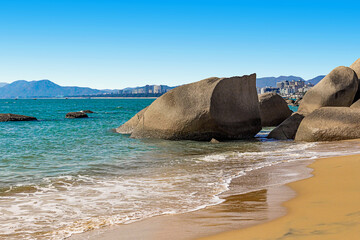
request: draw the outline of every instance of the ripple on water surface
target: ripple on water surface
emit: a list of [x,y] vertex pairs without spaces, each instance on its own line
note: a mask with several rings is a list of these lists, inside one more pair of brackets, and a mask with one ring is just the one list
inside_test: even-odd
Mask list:
[[[322,156],[346,154],[351,148],[351,143],[342,148],[332,143],[325,144],[282,142],[269,141],[262,138],[254,141],[241,141],[217,144],[188,141],[137,140],[109,131],[126,121],[138,111],[150,104],[153,100],[146,99],[136,100],[122,99],[102,100],[85,99],[81,100],[20,100],[14,101],[0,100],[0,112],[10,112],[8,103],[12,113],[36,116],[40,121],[34,122],[0,123],[0,166],[2,170],[0,174],[0,238],[13,239],[61,239],[72,234],[117,223],[127,223],[157,215],[186,212],[222,202],[218,195],[227,190],[232,179],[253,170],[287,161],[304,160]],[[88,119],[64,119],[66,112],[83,110],[88,109],[95,111]],[[271,129],[266,129],[258,136],[264,136]]]

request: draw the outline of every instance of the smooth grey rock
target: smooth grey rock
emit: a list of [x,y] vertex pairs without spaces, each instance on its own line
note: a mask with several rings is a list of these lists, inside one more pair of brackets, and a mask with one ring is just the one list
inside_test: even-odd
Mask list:
[[357,100],[357,101],[353,103],[350,107],[350,108],[355,109],[359,109],[360,111],[360,100]]
[[286,119],[292,114],[292,112],[289,108],[286,102],[282,97],[275,93],[265,93],[260,95],[259,96],[260,111],[262,126],[265,127],[272,126],[276,126],[283,122]]
[[[357,76],[360,82],[360,80],[360,58],[356,60],[350,67],[350,68],[354,70],[357,75]],[[354,102],[355,102],[360,99],[360,83],[359,84],[358,89],[356,94],[354,98]]]
[[273,138],[279,140],[281,140],[294,139],[299,126],[304,117],[304,116],[298,113],[293,113],[293,114],[278,126],[270,132],[270,133],[267,138]]
[[261,123],[258,98],[256,90],[256,74],[246,76],[226,78],[209,78],[193,83],[177,87],[158,98],[142,113],[140,113],[122,126],[117,129],[118,132],[131,132],[131,138],[158,138],[174,140],[197,140],[210,141],[213,137],[219,140],[228,139],[244,139],[254,137],[261,129]]
[[146,107],[136,114],[128,121],[119,127],[114,130],[117,132],[123,134],[131,134],[140,121],[140,120],[143,116],[145,112],[148,108],[149,107]]
[[360,111],[358,110],[347,107],[324,107],[314,111],[310,114],[305,117],[301,123],[298,129],[295,139],[297,141],[307,141],[311,142],[318,141],[333,141],[340,140],[353,139],[360,138]]
[[305,94],[300,104],[298,111],[300,114],[305,115],[309,114],[313,111],[322,107],[329,106],[334,106],[349,107],[353,103],[355,95],[357,91],[358,87],[358,79],[356,74],[353,69],[344,66],[340,66],[331,71],[331,72]]
[[360,58],[356,60],[350,67],[350,68],[354,70],[357,75],[358,78],[360,78]]

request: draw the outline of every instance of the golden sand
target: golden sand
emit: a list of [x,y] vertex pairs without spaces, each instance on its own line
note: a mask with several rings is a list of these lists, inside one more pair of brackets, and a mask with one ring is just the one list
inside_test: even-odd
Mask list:
[[343,240],[360,239],[360,155],[354,155],[320,159],[309,166],[314,169],[314,177],[289,184],[298,194],[298,196],[284,204],[288,211],[287,215],[276,220],[266,223],[243,229],[222,233],[214,236],[203,238],[203,240],[233,240],[256,239],[261,240],[272,239],[306,239]]

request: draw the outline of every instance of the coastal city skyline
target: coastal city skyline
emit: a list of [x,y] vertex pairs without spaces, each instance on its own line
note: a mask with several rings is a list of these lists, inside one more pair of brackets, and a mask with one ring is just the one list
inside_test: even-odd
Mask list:
[[212,76],[231,76],[257,73],[258,77],[286,75],[293,74],[307,79],[320,74],[325,74],[335,67],[341,65],[347,66],[357,59],[356,53],[360,51],[358,41],[360,34],[357,30],[357,22],[351,19],[356,16],[359,3],[355,1],[346,1],[339,4],[334,1],[281,1],[259,1],[255,2],[239,1],[139,1],[133,2],[111,1],[23,1],[0,1],[1,30],[0,49],[4,57],[0,61],[1,70],[0,82],[12,82],[16,80],[49,79],[63,86],[78,86],[102,89],[106,88],[117,89],[146,85],[150,82],[157,85],[178,85],[195,81]]

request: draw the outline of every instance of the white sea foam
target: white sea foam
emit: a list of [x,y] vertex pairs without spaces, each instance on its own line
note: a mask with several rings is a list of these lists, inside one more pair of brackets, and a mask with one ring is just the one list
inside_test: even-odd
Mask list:
[[[125,224],[158,215],[182,213],[196,210],[223,202],[219,195],[228,190],[232,180],[245,175],[250,171],[285,162],[314,159],[314,158],[347,154],[360,152],[358,145],[338,147],[342,144],[289,143],[281,146],[265,144],[256,151],[228,151],[183,159],[176,161],[165,168],[135,175],[128,174],[113,176],[93,176],[82,174],[75,176],[65,176],[49,178],[44,178],[42,182],[36,185],[11,187],[0,194],[0,238],[13,239],[62,239],[73,234],[114,224],[123,223]],[[336,151],[328,151],[328,149],[336,149]]]

